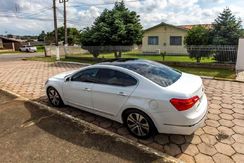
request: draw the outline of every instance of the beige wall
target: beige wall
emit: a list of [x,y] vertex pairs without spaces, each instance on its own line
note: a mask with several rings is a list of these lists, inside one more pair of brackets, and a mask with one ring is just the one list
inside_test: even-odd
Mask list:
[[243,72],[244,68],[244,38],[240,39],[239,40],[238,51],[237,58],[236,69],[237,71],[242,70]]
[[[145,32],[144,35],[142,43],[142,51],[145,52],[154,52],[158,49],[160,49],[163,53],[165,50],[167,54],[187,54],[187,51],[185,47],[183,42],[187,32],[186,30],[182,30],[174,27],[168,26],[161,26],[157,27]],[[182,36],[182,45],[180,46],[171,46],[170,43],[170,36]],[[159,45],[148,45],[148,36],[159,36]]]

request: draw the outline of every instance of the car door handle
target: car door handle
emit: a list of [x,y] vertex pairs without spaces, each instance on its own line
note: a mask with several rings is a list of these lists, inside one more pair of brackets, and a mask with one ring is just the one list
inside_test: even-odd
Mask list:
[[89,88],[84,88],[85,91],[91,91],[91,89]]
[[123,92],[119,92],[118,95],[123,96],[128,96]]

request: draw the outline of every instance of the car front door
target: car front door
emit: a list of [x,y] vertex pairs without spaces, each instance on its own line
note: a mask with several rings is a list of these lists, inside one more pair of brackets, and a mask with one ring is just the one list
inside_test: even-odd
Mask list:
[[125,73],[116,70],[101,68],[97,73],[97,74],[96,78],[98,82],[93,85],[92,93],[92,97],[93,109],[100,112],[111,116],[115,116],[131,94],[137,86],[137,80],[131,76]]
[[70,77],[70,80],[65,82],[64,87],[63,85],[63,90],[66,101],[72,105],[85,107],[88,108],[92,108],[92,104],[91,93],[93,85],[93,80],[98,70],[99,69],[93,68],[90,69],[82,70],[79,72]]

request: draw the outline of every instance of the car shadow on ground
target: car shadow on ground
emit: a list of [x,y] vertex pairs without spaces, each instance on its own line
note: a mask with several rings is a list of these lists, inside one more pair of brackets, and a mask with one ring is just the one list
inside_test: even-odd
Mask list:
[[[166,134],[157,134],[154,136],[148,139],[144,140],[138,139],[134,137],[129,133],[124,125],[119,123],[102,117],[82,110],[68,106],[66,106],[59,108],[55,108],[62,112],[72,116],[88,122],[98,126],[102,128],[118,134],[125,137],[153,148],[165,153],[166,153],[172,156],[179,157],[186,151],[188,147],[191,143],[194,137],[194,135],[190,135],[186,136],[182,135]],[[39,98],[34,100],[42,103],[48,106],[52,106],[48,101],[47,96],[43,96]]]
[[[105,134],[85,127],[71,121],[71,120],[63,118],[58,115],[54,115],[49,112],[45,110],[40,109],[35,105],[27,101],[24,103],[25,107],[31,114],[31,118],[22,124],[27,126],[31,122],[35,122],[35,125],[45,131],[54,136],[71,143],[75,145],[81,146],[82,148],[86,148],[90,150],[94,150],[108,154],[116,156],[124,160],[136,162],[165,162],[164,158],[159,157],[142,151],[132,145],[119,141],[115,138]],[[41,118],[43,117],[49,117],[47,118]],[[72,108],[68,108],[72,110]],[[79,113],[82,114],[84,113]]]

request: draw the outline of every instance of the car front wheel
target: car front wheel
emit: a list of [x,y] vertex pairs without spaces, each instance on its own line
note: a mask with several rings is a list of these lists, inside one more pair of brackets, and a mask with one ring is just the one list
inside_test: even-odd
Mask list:
[[141,111],[137,110],[128,110],[124,115],[124,122],[127,128],[131,134],[138,138],[145,139],[150,137],[156,133],[156,129],[153,122],[152,121],[148,115]]
[[48,98],[51,104],[56,107],[59,107],[63,105],[63,101],[62,101],[61,97],[56,89],[52,87],[49,87],[47,90],[47,92]]

